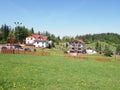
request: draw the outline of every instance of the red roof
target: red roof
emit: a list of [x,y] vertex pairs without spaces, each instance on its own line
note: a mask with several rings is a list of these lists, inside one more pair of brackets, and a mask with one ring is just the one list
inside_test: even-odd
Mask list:
[[31,36],[35,38],[35,42],[36,41],[40,39],[43,39],[41,40],[45,41],[49,38],[47,36],[36,34],[31,34]]
[[40,38],[44,41],[45,41],[49,38],[46,36],[40,35]]
[[30,35],[32,36],[36,39],[34,40],[38,40],[40,36],[41,35],[35,34]]
[[83,44],[84,44],[86,43],[82,40],[76,40],[73,42],[79,42]]

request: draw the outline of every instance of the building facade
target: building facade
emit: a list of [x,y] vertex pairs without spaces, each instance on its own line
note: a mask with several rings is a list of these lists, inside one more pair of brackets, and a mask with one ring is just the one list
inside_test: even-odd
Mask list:
[[45,48],[49,47],[50,41],[49,41],[47,36],[35,34],[31,34],[30,36],[26,37],[26,45],[34,45],[36,47],[40,47]]
[[72,42],[71,41],[69,49],[69,53],[83,53],[85,50],[85,42],[81,40],[76,40]]

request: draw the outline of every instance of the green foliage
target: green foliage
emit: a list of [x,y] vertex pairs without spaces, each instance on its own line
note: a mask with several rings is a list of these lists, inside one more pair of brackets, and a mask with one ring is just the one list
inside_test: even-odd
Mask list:
[[110,50],[108,46],[105,46],[104,55],[107,56],[111,57],[113,54],[112,50]]
[[7,41],[7,37],[8,37],[10,31],[11,31],[10,27],[5,24],[6,25],[2,25],[0,29],[0,39],[2,43],[6,42]]
[[62,42],[71,42],[76,39],[73,37],[68,36],[64,36],[62,39]]
[[94,35],[90,34],[84,35],[76,36],[77,39],[81,39],[82,38],[85,42],[90,43],[97,42],[95,41],[100,41],[105,42],[111,44],[119,44],[120,42],[120,35],[119,34],[111,33],[102,33],[100,34],[92,34]]
[[64,50],[64,54],[67,54],[68,53],[67,50]]
[[55,47],[55,43],[53,41],[52,43],[52,47]]
[[31,28],[31,33],[34,34],[34,30],[35,29]]
[[118,45],[116,49],[116,53],[120,55],[120,45]]
[[18,26],[18,27],[15,28],[15,40],[18,42],[22,43],[25,38],[31,34],[30,30],[26,29],[28,28]]
[[95,48],[95,50],[101,54],[102,50],[101,49],[101,44],[98,42],[97,41]]

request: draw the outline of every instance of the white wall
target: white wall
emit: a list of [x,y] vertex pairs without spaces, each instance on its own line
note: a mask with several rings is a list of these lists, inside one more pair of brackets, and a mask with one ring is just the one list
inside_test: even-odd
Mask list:
[[26,38],[26,44],[33,44],[35,39],[36,38],[28,38],[30,37]]
[[39,43],[36,42],[34,43],[35,47],[42,47],[46,48],[48,46],[47,43],[48,42],[37,42]]

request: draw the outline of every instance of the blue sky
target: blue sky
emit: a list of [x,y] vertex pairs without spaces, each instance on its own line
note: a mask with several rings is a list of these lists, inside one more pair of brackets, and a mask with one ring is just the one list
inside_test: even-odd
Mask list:
[[21,24],[24,25],[29,29],[33,27],[35,32],[41,31],[47,31],[57,36],[61,36],[61,37],[66,35],[68,36],[72,36],[88,34],[101,33],[111,32],[120,34],[120,0],[0,0],[0,25],[5,24],[15,27],[14,22],[18,21],[23,23]]

